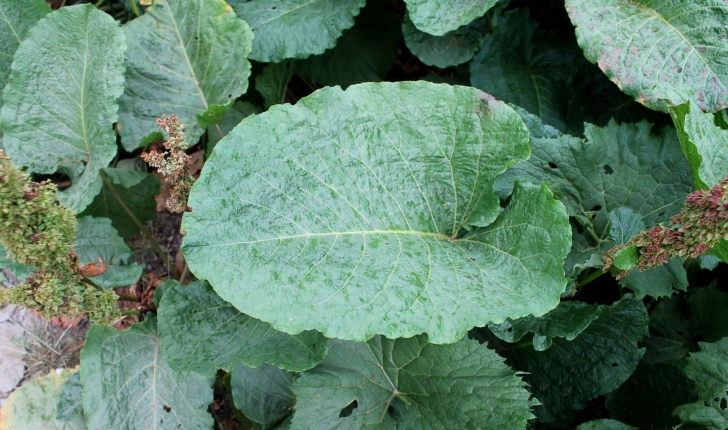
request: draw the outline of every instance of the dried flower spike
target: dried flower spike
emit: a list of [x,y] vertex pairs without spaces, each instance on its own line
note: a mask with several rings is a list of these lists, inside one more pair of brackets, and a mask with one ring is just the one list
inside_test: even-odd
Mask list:
[[187,202],[194,179],[191,172],[192,158],[184,152],[192,146],[185,141],[185,127],[179,121],[177,115],[173,115],[155,119],[161,129],[170,136],[169,141],[164,142],[164,146],[167,150],[163,153],[151,152],[141,154],[142,159],[157,170],[164,178],[165,182],[171,185],[170,196],[166,203],[168,209],[172,212],[184,212],[188,210]]
[[627,271],[616,268],[615,257],[619,252],[630,247],[636,248],[638,260],[634,267],[642,271],[648,270],[666,263],[673,257],[694,258],[708,251],[722,239],[728,239],[728,176],[725,176],[716,186],[709,190],[701,190],[691,193],[686,199],[684,208],[676,215],[671,218],[670,225],[666,226],[662,224],[643,231],[634,236],[628,243],[610,249],[603,257],[603,267],[605,271],[617,269],[617,275],[618,279],[627,275]]

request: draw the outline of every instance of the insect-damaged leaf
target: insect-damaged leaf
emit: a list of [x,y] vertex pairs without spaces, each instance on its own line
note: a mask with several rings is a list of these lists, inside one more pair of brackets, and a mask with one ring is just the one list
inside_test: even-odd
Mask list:
[[247,119],[220,142],[193,189],[189,202],[193,211],[184,215],[183,228],[187,233],[183,249],[190,268],[199,278],[208,279],[219,295],[243,312],[292,334],[315,328],[330,338],[365,340],[378,333],[394,338],[426,332],[434,343],[455,342],[472,326],[531,314],[540,315],[555,307],[565,287],[563,262],[570,243],[570,229],[563,205],[554,200],[548,187],[520,184],[502,215],[491,185],[496,175],[528,155],[527,130],[514,110],[475,89],[418,82],[355,85],[346,90],[325,87],[294,105],[273,106],[268,112]]

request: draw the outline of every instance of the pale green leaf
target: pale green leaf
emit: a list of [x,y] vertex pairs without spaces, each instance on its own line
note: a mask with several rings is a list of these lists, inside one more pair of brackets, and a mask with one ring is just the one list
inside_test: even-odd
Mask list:
[[112,125],[117,119],[117,99],[122,93],[124,84],[123,55],[126,47],[124,35],[113,18],[88,4],[61,8],[42,19],[29,32],[15,54],[10,78],[3,94],[4,105],[0,114],[7,154],[15,164],[27,166],[36,173],[52,173],[59,171],[68,174],[73,184],[70,189],[59,193],[59,199],[63,205],[76,212],[82,211],[100,190],[99,170],[107,166],[117,152],[116,140]]
[[456,1],[446,0],[405,0],[410,17],[415,26],[422,31],[437,36],[442,36],[463,26],[468,24],[474,20],[483,17],[488,10],[495,6],[498,0],[460,0]]
[[134,261],[134,254],[112,226],[111,220],[107,218],[95,218],[87,216],[79,218],[76,239],[75,250],[78,255],[78,263],[83,264],[95,263],[98,267],[100,258],[106,267],[106,271],[99,276],[92,278],[93,282],[103,288],[110,289],[121,287],[133,286],[141,276],[143,267]]
[[485,38],[482,45],[470,64],[470,72],[472,85],[502,100],[519,106],[539,117],[546,123],[564,131],[567,106],[570,97],[569,84],[578,49],[573,41],[563,39],[541,28],[537,23],[530,19],[527,10],[517,10],[504,14],[497,29]]
[[635,246],[628,246],[628,247],[621,249],[614,254],[614,266],[618,269],[625,271],[631,270],[638,263],[639,259],[639,254]]
[[426,335],[421,335],[411,338],[390,340],[378,335],[366,343],[332,340],[328,356],[319,366],[303,374],[293,385],[296,403],[291,429],[300,430],[316,429],[323,430],[344,428],[357,429],[395,429],[408,430],[441,428],[446,429],[473,429],[525,428],[526,420],[533,418],[529,408],[534,404],[520,377],[496,354],[477,342],[465,338],[451,345],[436,345],[428,343]]
[[126,54],[126,88],[120,100],[119,129],[124,146],[129,152],[162,136],[155,118],[176,113],[187,131],[187,141],[194,144],[204,131],[205,124],[198,124],[198,117],[213,109],[220,110],[220,106],[229,105],[247,90],[250,65],[247,57],[251,50],[253,35],[248,25],[236,17],[231,8],[222,0],[156,0],[145,14],[123,26],[129,47]]
[[262,96],[265,102],[265,109],[271,108],[270,106],[283,103],[289,81],[293,75],[294,69],[294,63],[290,60],[275,64],[270,64],[263,68],[262,72],[255,77],[255,88]]
[[0,412],[0,430],[39,430],[43,429],[66,430],[86,430],[87,426],[83,415],[78,415],[68,422],[56,421],[56,407],[65,381],[73,375],[73,371],[68,369],[50,371],[47,375],[25,383],[8,397]]
[[156,217],[156,203],[154,196],[160,193],[160,180],[155,176],[145,172],[125,170],[112,168],[103,168],[100,173],[103,184],[101,191],[90,204],[79,216],[89,216],[107,218],[111,219],[112,226],[116,229],[121,237],[128,238],[140,233],[140,225]]
[[486,32],[486,24],[484,20],[480,20],[440,36],[435,36],[417,29],[409,18],[405,18],[402,29],[406,46],[425,64],[442,68],[457,65],[469,61],[480,47]]
[[136,324],[126,331],[119,331],[106,326],[93,326],[88,332],[85,345],[81,352],[81,380],[83,387],[83,404],[90,428],[107,430],[128,429],[212,429],[213,419],[206,410],[214,398],[210,380],[194,374],[186,375],[173,372],[160,353],[155,318],[147,313],[147,320]]
[[550,347],[554,337],[560,337],[571,341],[582,332],[608,308],[575,301],[568,301],[560,304],[553,310],[539,318],[529,316],[515,320],[507,319],[503,324],[488,324],[488,328],[497,336],[506,342],[513,343],[520,341],[523,336],[530,332],[534,334],[532,341],[535,351],[543,351]]
[[728,106],[728,65],[723,61],[725,54],[725,38],[728,34],[728,17],[723,0],[698,0],[671,2],[660,0],[639,0],[633,1],[611,0],[566,0],[566,7],[572,22],[576,27],[577,38],[588,60],[599,65],[603,72],[626,93],[649,108],[666,112],[665,103],[659,99],[668,98],[660,91],[652,91],[659,82],[671,87],[695,90],[702,110],[714,112]]
[[79,417],[83,417],[82,394],[82,388],[80,380],[80,375],[75,373],[67,379],[66,379],[60,391],[56,409],[56,421],[69,422],[73,421]]
[[359,83],[385,80],[397,56],[399,45],[401,17],[389,7],[372,0],[355,19],[354,27],[344,31],[334,47],[319,55],[312,56],[296,63],[296,74],[324,86],[340,85],[344,88]]
[[263,363],[256,368],[251,368],[243,364],[236,366],[231,375],[231,389],[235,407],[245,414],[250,419],[266,426],[266,428],[272,427],[281,422],[291,415],[293,409],[294,399],[291,387],[294,375],[273,365]]
[[601,419],[584,423],[577,427],[577,430],[637,430],[636,428],[612,419]]
[[641,215],[629,207],[619,207],[609,213],[610,223],[610,230],[609,234],[611,241],[618,245],[626,244],[632,237],[641,231],[646,227]]
[[[26,0],[22,1],[14,0],[0,0],[0,109],[2,106],[2,90],[7,83],[10,75],[13,57],[21,42],[26,38],[29,31],[38,21],[52,11],[50,7],[44,0]],[[0,140],[0,148],[2,148],[2,140]]]
[[307,331],[294,336],[274,330],[269,324],[255,319],[240,312],[217,295],[207,282],[201,281],[184,286],[169,284],[161,301],[159,311],[159,329],[163,355],[173,369],[183,372],[193,371],[205,376],[213,376],[217,369],[231,370],[239,360],[251,367],[256,367],[265,362],[293,371],[304,371],[318,364],[326,355],[328,340],[316,331]]
[[648,334],[648,316],[644,306],[640,300],[627,296],[611,306],[599,305],[597,309],[601,315],[574,339],[570,341],[560,337],[553,338],[553,345],[545,351],[534,351],[531,337],[524,337],[516,344],[507,344],[490,334],[489,339],[498,352],[507,358],[509,364],[519,371],[527,373],[524,378],[541,404],[535,410],[540,422],[551,422],[567,417],[572,411],[584,408],[589,400],[616,389],[632,374],[644,353],[644,348],[639,348],[637,344]]
[[229,0],[240,18],[248,22],[255,36],[253,42],[250,58],[262,62],[277,62],[289,58],[306,58],[311,55],[320,54],[326,50],[334,47],[343,30],[350,28],[354,22],[354,18],[365,4],[365,0],[340,0],[333,2],[326,0]]
[[680,406],[675,410],[675,414],[685,423],[697,424],[711,430],[719,430],[728,428],[728,409],[725,405],[728,401],[728,338],[724,338],[714,343],[701,342],[699,352],[693,354],[687,359],[688,363],[684,370],[688,377],[694,381],[696,386],[695,391],[699,398],[696,403]]
[[[520,184],[502,215],[497,197],[491,191],[494,177],[528,155],[528,133],[519,116],[510,108],[476,89],[420,82],[361,84],[346,89],[324,88],[292,105],[273,106],[268,112],[247,119],[218,145],[191,194],[182,229],[188,232],[182,249],[192,272],[200,279],[208,279],[219,295],[240,310],[290,334],[316,328],[329,338],[365,340],[377,334],[400,338],[426,332],[434,343],[454,342],[475,325],[528,315],[541,315],[555,307],[566,285],[562,265],[571,240],[565,208],[554,199],[546,186]],[[491,224],[488,228],[466,230],[470,226]]]
[[215,126],[209,127],[207,131],[208,143],[206,150],[206,157],[210,156],[216,144],[244,119],[251,115],[259,113],[261,109],[248,102],[236,101]]

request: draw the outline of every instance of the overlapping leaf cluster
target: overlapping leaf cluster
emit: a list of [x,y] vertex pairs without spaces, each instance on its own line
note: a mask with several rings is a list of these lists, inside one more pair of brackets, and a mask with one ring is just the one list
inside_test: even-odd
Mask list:
[[[115,308],[113,289],[135,285],[146,270],[166,270],[169,277],[138,310],[141,321],[124,331],[97,324],[88,332],[78,371],[67,370],[23,385],[3,407],[0,428],[214,428],[220,392],[229,391],[236,417],[246,429],[437,429],[546,428],[726,428],[728,291],[721,281],[728,259],[725,190],[728,165],[728,72],[722,59],[728,47],[728,10],[722,0],[665,1],[405,0],[138,0],[71,1],[53,12],[43,0],[0,0],[0,141],[15,165],[0,158],[0,239],[17,263],[0,256],[0,282],[34,273],[26,284],[0,293],[32,308],[41,302],[54,304],[52,311],[110,321],[83,297],[86,291],[110,299],[104,308]],[[160,191],[182,217],[184,269],[179,275],[149,229]],[[151,245],[168,268],[154,269],[125,240]],[[84,284],[76,267],[101,260],[106,271]],[[174,183],[171,195],[142,159]],[[68,267],[73,279],[58,279],[58,266]]]

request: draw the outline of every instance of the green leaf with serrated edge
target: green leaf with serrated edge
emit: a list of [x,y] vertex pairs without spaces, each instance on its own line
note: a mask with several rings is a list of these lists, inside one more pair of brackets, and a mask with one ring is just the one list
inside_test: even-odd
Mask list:
[[470,60],[481,45],[487,29],[485,20],[479,20],[438,37],[418,30],[409,18],[405,18],[402,27],[405,43],[412,53],[424,63],[428,65],[444,68],[464,63]]
[[233,369],[230,383],[235,406],[249,418],[254,421],[264,425],[268,428],[281,422],[291,415],[293,409],[294,399],[291,387],[294,375],[273,365],[263,363],[256,368],[251,368],[241,363]]
[[83,403],[90,428],[97,429],[172,429],[183,428],[198,429],[213,428],[213,418],[206,410],[214,398],[210,380],[195,374],[178,374],[169,367],[161,354],[156,329],[156,318],[147,313],[148,320],[135,324],[128,330],[120,331],[104,326],[93,326],[88,332],[85,345],[81,352],[81,380],[83,387]]
[[728,336],[728,295],[717,288],[715,282],[708,287],[699,289],[692,294],[688,300],[688,304],[690,312],[690,321],[691,331],[696,334],[700,333],[702,340],[709,342],[714,342],[724,337]]
[[170,285],[165,292],[158,311],[160,339],[163,355],[172,368],[181,372],[193,371],[204,376],[213,376],[217,369],[231,370],[239,360],[252,368],[266,362],[291,371],[304,371],[318,364],[326,355],[328,340],[317,331],[307,331],[294,336],[273,330],[270,325],[242,313],[221,299],[206,281],[192,283],[186,286]]
[[129,47],[126,54],[126,88],[119,101],[120,107],[118,128],[125,148],[131,151],[161,136],[155,118],[175,113],[186,127],[188,143],[194,144],[202,134],[208,124],[200,124],[197,117],[217,105],[218,115],[221,106],[227,106],[247,90],[250,64],[247,58],[251,50],[253,35],[248,24],[238,18],[223,0],[156,0],[143,16],[128,23],[124,28]]
[[513,368],[526,374],[524,378],[542,405],[535,409],[540,422],[551,422],[567,416],[571,411],[584,408],[589,400],[616,389],[632,374],[645,351],[636,344],[648,334],[648,317],[644,306],[640,300],[627,296],[611,306],[600,305],[601,315],[573,340],[554,338],[552,347],[542,352],[534,351],[530,337],[525,337],[515,344],[507,344],[491,334],[488,338],[495,349],[504,356]]
[[612,419],[602,419],[584,423],[577,427],[577,430],[637,430],[636,428]]
[[205,129],[209,127],[213,126],[219,122],[224,115],[232,106],[234,102],[230,100],[230,102],[224,105],[217,105],[219,104],[210,105],[206,111],[200,114],[196,114],[197,120],[197,124],[201,129]]
[[728,174],[728,132],[715,125],[714,115],[706,113],[692,107],[692,102],[677,106],[670,106],[669,111],[676,126],[681,147],[690,165],[696,190],[712,188],[724,177]]
[[723,61],[725,46],[724,38],[728,35],[728,15],[721,0],[695,0],[687,2],[667,2],[660,0],[621,1],[617,0],[596,0],[587,2],[580,0],[566,0],[566,7],[572,22],[576,27],[577,38],[588,60],[599,65],[603,72],[626,93],[649,108],[666,112],[666,104],[659,99],[667,98],[660,92],[653,91],[656,84],[661,83],[677,88],[686,88],[695,90],[701,110],[715,112],[728,106],[728,68]]
[[111,219],[112,226],[116,229],[122,238],[128,238],[140,233],[140,227],[137,221],[142,224],[156,218],[156,203],[154,196],[160,193],[160,182],[158,178],[151,174],[145,172],[133,171],[111,168],[106,168],[101,170],[100,174],[103,184],[101,191],[86,209],[77,216],[90,216]]
[[709,429],[720,430],[728,427],[728,410],[725,406],[728,399],[728,338],[724,338],[714,343],[700,342],[700,352],[692,354],[687,359],[688,363],[683,370],[695,382],[696,388],[695,392],[700,399],[695,403],[680,406],[675,409],[674,413],[685,423],[697,424]]
[[515,320],[507,319],[503,324],[488,324],[488,328],[497,336],[506,342],[513,343],[520,341],[523,336],[529,332],[534,333],[532,340],[533,346],[536,351],[542,351],[547,349],[551,346],[553,338],[558,337],[571,341],[587,328],[591,322],[597,319],[606,308],[575,301],[561,302],[554,310],[539,318],[528,316]]
[[251,115],[259,113],[261,109],[248,102],[236,101],[230,109],[224,114],[216,125],[208,128],[207,130],[208,142],[206,150],[206,157],[210,156],[216,144],[244,119]]
[[422,31],[437,36],[441,36],[451,31],[454,31],[461,27],[470,23],[474,20],[483,17],[488,10],[495,6],[498,0],[471,0],[463,1],[435,0],[405,0],[410,17],[415,26]]
[[0,115],[7,155],[18,165],[27,166],[35,173],[52,173],[59,171],[68,174],[73,184],[68,190],[59,192],[58,196],[63,205],[76,212],[82,211],[99,192],[101,185],[98,172],[113,159],[117,151],[116,140],[112,125],[117,119],[117,98],[122,94],[124,82],[123,54],[126,47],[124,35],[113,18],[89,4],[66,7],[49,14],[30,30],[14,56],[11,75],[3,95],[4,106]]
[[611,240],[618,245],[626,244],[633,236],[645,229],[645,224],[642,218],[642,215],[636,212],[632,209],[628,207],[619,207],[609,213],[610,225],[609,235]]
[[[7,83],[10,76],[12,59],[20,44],[27,36],[30,29],[42,18],[52,11],[50,7],[44,0],[27,0],[23,1],[11,0],[0,0],[0,109],[2,106],[2,90]],[[0,150],[2,141],[0,138]],[[0,130],[0,137],[2,133]]]
[[703,269],[712,271],[718,266],[721,261],[718,257],[711,255],[704,254],[696,257],[696,261],[699,265],[701,269]]
[[357,343],[349,341],[331,340],[329,355],[320,365],[302,375],[293,385],[296,402],[291,430],[313,429],[322,430],[343,428],[392,429],[422,429],[435,427],[444,429],[525,428],[526,420],[533,417],[529,409],[534,404],[520,377],[504,363],[502,358],[477,342],[465,338],[451,345],[431,345],[424,334],[411,338],[391,340],[378,335],[367,342]]
[[173,279],[168,279],[158,285],[154,292],[153,298],[152,298],[156,308],[159,309],[163,297],[165,293],[168,289],[176,288],[180,287],[181,284],[177,281]]
[[0,429],[4,430],[39,429],[78,430],[86,430],[87,426],[83,415],[79,415],[68,422],[56,421],[56,406],[65,381],[73,375],[73,371],[66,369],[51,370],[47,375],[25,383],[10,395],[0,411]]
[[635,246],[629,246],[618,251],[614,255],[614,266],[618,269],[626,271],[630,270],[636,265],[639,260],[639,254]]
[[382,5],[377,2],[369,2],[355,19],[354,27],[344,31],[334,47],[319,55],[312,56],[296,63],[296,74],[324,86],[332,86],[339,85],[345,88],[353,84],[385,80],[395,61],[399,47],[401,16],[389,7]]
[[691,402],[696,399],[691,393],[694,387],[693,383],[678,366],[661,363],[648,365],[640,364],[630,378],[616,390],[606,395],[606,406],[613,418],[640,428],[661,429],[669,429],[680,423],[677,419],[672,417],[672,412],[677,406]]
[[290,60],[275,64],[270,64],[264,67],[262,71],[255,79],[255,88],[262,96],[265,101],[265,109],[271,108],[270,106],[283,103],[289,81],[293,75],[294,71],[294,63]]
[[[668,220],[679,211],[686,196],[692,189],[689,167],[681,151],[673,130],[667,127],[662,128],[658,134],[651,132],[652,126],[646,122],[619,125],[612,121],[602,129],[589,124],[585,125],[586,140],[564,134],[554,138],[531,136],[530,143],[532,154],[528,161],[512,167],[495,181],[495,190],[503,198],[510,193],[510,185],[517,179],[548,182],[558,198],[564,203],[570,216],[574,217],[583,228],[583,233],[575,233],[573,247],[566,264],[567,275],[574,273],[574,267],[588,261],[595,254],[602,254],[615,245],[609,238],[610,221],[608,214],[620,207],[627,207],[640,214],[648,227]],[[539,123],[531,119],[530,123],[537,128]]]
[[60,391],[56,407],[56,420],[63,422],[71,422],[77,419],[78,416],[83,417],[82,394],[82,388],[80,380],[80,375],[75,373],[67,379],[66,379]]
[[[324,88],[292,105],[273,106],[268,112],[247,119],[217,146],[191,193],[189,204],[194,211],[185,214],[182,227],[187,233],[183,248],[190,270],[202,279],[208,279],[220,296],[240,310],[290,334],[316,328],[329,338],[365,340],[376,334],[397,337],[426,332],[434,343],[456,342],[471,326],[534,314],[539,316],[555,307],[566,284],[562,267],[571,240],[568,222],[563,206],[554,200],[547,186],[519,185],[503,214],[491,190],[494,177],[528,154],[526,127],[512,109],[476,89],[420,82],[361,84],[346,89]],[[487,228],[464,231],[464,226],[491,223]]]
[[279,62],[288,58],[306,58],[311,55],[320,54],[326,50],[334,47],[343,30],[350,28],[354,22],[354,18],[365,4],[365,0],[340,0],[333,3],[327,0],[230,0],[229,3],[233,6],[239,17],[249,23],[255,36],[253,40],[252,51],[249,57],[254,60],[262,62]]
[[543,29],[534,21],[530,19],[527,10],[516,10],[503,15],[500,24],[494,33],[485,38],[482,45],[470,64],[470,72],[472,85],[504,101],[515,104],[540,117],[544,122],[564,131],[567,105],[571,93],[568,86],[576,56],[580,54],[576,45],[573,41],[563,39]]
[[[638,298],[642,299],[646,296],[651,296],[655,298],[665,297],[669,297],[676,291],[686,291],[688,286],[687,274],[682,264],[682,259],[678,258],[671,259],[668,263],[644,272],[638,270],[634,270],[629,273],[627,277],[620,279],[620,284],[632,290]],[[637,254],[628,257],[629,262],[633,263],[637,261]],[[623,270],[629,270],[630,264],[624,264],[623,267],[616,266]]]
[[110,289],[134,285],[141,276],[143,267],[134,261],[134,254],[112,226],[111,220],[107,218],[95,218],[87,216],[78,219],[78,225],[76,237],[75,251],[78,255],[78,262],[85,265],[90,263],[99,264],[97,258],[101,259],[106,268],[104,273],[92,279],[94,283],[105,289]]

